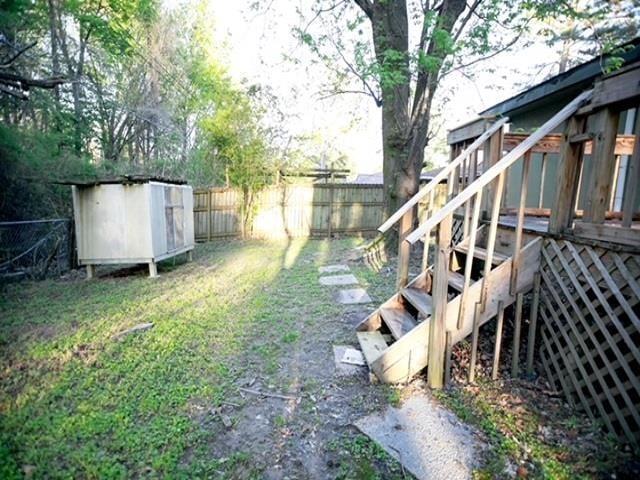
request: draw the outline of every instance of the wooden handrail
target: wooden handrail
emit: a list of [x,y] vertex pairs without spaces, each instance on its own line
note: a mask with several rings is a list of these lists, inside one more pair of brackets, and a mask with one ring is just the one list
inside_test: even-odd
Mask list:
[[428,231],[432,229],[461,206],[474,195],[492,181],[520,158],[544,137],[570,117],[587,101],[591,98],[593,91],[589,89],[578,96],[515,148],[487,170],[482,175],[456,196],[424,223],[406,237],[406,241],[412,244],[416,242]]
[[378,229],[382,234],[390,228],[424,197],[432,191],[441,181],[446,179],[450,173],[462,163],[464,159],[473,153],[509,120],[507,116],[494,123],[468,147],[459,155],[444,167],[426,186],[421,189],[386,220]]

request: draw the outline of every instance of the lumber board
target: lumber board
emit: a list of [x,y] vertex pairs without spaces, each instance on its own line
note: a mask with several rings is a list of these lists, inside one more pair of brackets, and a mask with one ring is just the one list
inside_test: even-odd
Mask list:
[[633,246],[640,246],[640,228],[629,228],[611,224],[584,222],[575,222],[572,234],[578,237],[585,237],[594,240]]
[[412,330],[388,347],[371,365],[372,370],[379,380],[385,383],[394,384],[406,382],[428,365],[428,348],[429,340],[430,318],[418,324],[413,330]]
[[425,292],[416,288],[410,288],[405,288],[401,290],[401,295],[410,303],[422,314],[425,316],[431,316],[433,309],[433,304],[432,297]]
[[356,335],[368,365],[372,365],[375,360],[388,348],[388,346],[380,332],[376,330],[377,331],[369,331],[357,332]]
[[461,274],[457,272],[450,271],[448,274],[448,285],[460,292],[462,292],[464,288],[465,282],[465,277]]
[[414,328],[417,324],[413,316],[403,308],[381,308],[380,311],[382,318],[389,329],[392,335],[395,339],[399,339]]
[[[492,265],[498,265],[510,258],[510,256],[506,254],[494,250],[492,257]],[[483,248],[476,245],[473,252],[473,257],[486,262],[487,256],[487,250]],[[455,247],[455,251],[466,254],[469,252],[469,247],[465,245],[458,245]]]
[[[530,150],[532,153],[547,154],[556,154],[561,152],[563,141],[565,137],[563,134],[548,134],[534,145]],[[631,155],[633,151],[635,143],[635,135],[629,134],[619,134],[616,138],[616,142],[614,151],[616,155]],[[592,144],[593,133],[588,132],[572,134],[567,140],[573,144],[582,144],[584,153],[589,156],[592,153],[593,143]],[[505,133],[504,138],[504,150],[510,151],[525,140],[529,134],[523,133]]]

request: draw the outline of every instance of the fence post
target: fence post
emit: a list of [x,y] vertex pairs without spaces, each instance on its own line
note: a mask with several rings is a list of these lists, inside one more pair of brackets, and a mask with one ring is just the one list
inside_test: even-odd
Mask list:
[[212,199],[212,189],[208,187],[207,192],[207,223],[206,221],[207,229],[207,241],[211,241],[211,229]]
[[330,174],[329,185],[329,194],[328,217],[327,234],[327,238],[331,238],[332,230],[333,209],[334,197],[334,174],[333,169]]
[[403,240],[411,233],[413,225],[414,213],[414,208],[411,208],[403,215],[400,221],[399,228],[398,262],[397,279],[396,285],[398,290],[402,288],[408,283],[411,245]]

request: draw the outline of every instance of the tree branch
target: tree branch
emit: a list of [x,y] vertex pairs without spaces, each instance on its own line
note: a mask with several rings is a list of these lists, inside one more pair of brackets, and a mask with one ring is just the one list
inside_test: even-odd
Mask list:
[[353,0],[361,9],[367,16],[369,19],[373,21],[373,5],[371,0]]
[[59,85],[70,81],[66,78],[62,77],[53,77],[45,79],[34,79],[6,72],[0,72],[0,83],[2,84],[14,86],[18,83],[23,91],[27,91],[32,87],[47,89],[51,89]]
[[24,53],[35,46],[37,43],[37,41],[35,41],[21,49],[6,61],[1,64],[0,63],[0,68],[5,68],[9,66],[16,60]]

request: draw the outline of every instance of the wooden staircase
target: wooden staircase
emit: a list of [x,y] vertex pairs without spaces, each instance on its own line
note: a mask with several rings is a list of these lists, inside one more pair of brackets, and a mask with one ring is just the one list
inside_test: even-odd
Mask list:
[[[383,383],[405,383],[428,365],[429,326],[434,308],[434,299],[432,295],[433,273],[431,267],[413,279],[358,325],[357,337],[370,369]],[[489,293],[485,311],[479,314],[478,327],[496,316],[500,303],[504,308],[514,303],[517,296],[510,291],[510,276],[513,260],[509,253],[496,251],[492,257],[492,268],[487,278],[483,276],[487,253],[484,245],[476,245],[473,251],[473,270],[469,291],[464,301],[474,305],[480,301],[483,278],[487,283]],[[465,278],[461,271],[469,253],[468,243],[464,241],[453,247],[447,285],[446,316],[446,330],[452,333],[450,341],[454,344],[471,335],[474,325],[475,308],[463,309],[463,318],[459,317]],[[534,274],[539,263],[541,238],[528,234],[521,261],[524,268],[520,268],[516,292],[528,291],[533,285]],[[512,229],[500,228],[500,234],[505,238],[514,237]]]
[[[513,346],[518,345],[523,294],[531,290],[540,261],[542,238],[524,230],[524,214],[532,148],[539,140],[569,119],[592,96],[590,91],[580,95],[505,156],[502,148],[503,128],[509,118],[498,120],[436,175],[434,179],[388,219],[379,229],[383,233],[400,220],[400,246],[398,258],[398,291],[357,326],[357,337],[370,369],[384,383],[398,383],[407,381],[428,365],[428,384],[434,388],[441,387],[452,345],[472,335],[470,381],[473,377],[480,326],[497,316],[501,319],[505,307],[516,303],[516,338]],[[503,201],[505,180],[511,166],[522,159],[522,185],[515,227],[500,225],[500,209]],[[410,243],[424,241],[423,271],[413,279],[408,280]],[[434,206],[435,186],[447,179],[449,201],[441,209]],[[427,218],[413,231],[414,211],[417,204],[427,199]],[[436,238],[433,264],[429,264],[429,250],[432,231]],[[480,211],[488,220],[480,222]],[[478,151],[484,152],[480,163]]]

